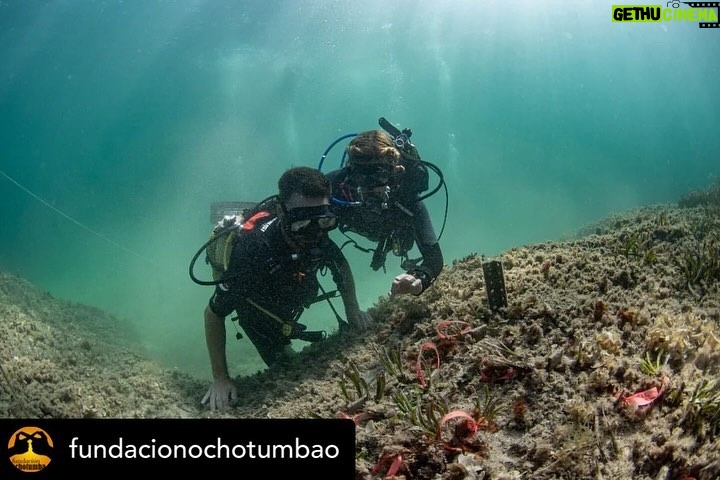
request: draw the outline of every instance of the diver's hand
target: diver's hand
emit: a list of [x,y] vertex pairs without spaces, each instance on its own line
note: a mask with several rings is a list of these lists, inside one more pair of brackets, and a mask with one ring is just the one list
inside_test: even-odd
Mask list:
[[393,280],[391,288],[390,295],[407,294],[419,295],[423,289],[422,281],[414,276],[407,273],[404,273],[399,275]]
[[224,377],[215,380],[201,401],[202,404],[208,404],[211,411],[224,409],[228,407],[233,401],[237,399],[237,389],[234,383],[228,377]]
[[359,330],[365,330],[369,328],[374,322],[372,316],[368,313],[359,309],[347,312],[347,319],[350,326]]

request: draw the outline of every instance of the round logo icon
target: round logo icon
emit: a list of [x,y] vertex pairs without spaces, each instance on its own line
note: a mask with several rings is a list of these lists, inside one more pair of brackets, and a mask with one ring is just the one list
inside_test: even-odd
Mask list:
[[53,448],[53,442],[49,434],[40,428],[32,426],[28,426],[17,430],[11,437],[8,443],[8,448],[9,458],[12,464],[19,470],[25,472],[37,472],[44,469],[51,461],[50,455]]

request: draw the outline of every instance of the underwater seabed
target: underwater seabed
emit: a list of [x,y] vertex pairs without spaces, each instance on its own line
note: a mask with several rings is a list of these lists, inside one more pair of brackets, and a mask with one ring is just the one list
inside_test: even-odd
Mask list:
[[370,479],[379,475],[420,479],[562,478],[711,479],[720,477],[720,228],[720,188],[685,195],[676,205],[651,206],[615,215],[583,231],[577,238],[509,249],[497,257],[503,264],[508,306],[493,314],[488,307],[481,257],[473,252],[449,265],[431,289],[419,297],[382,298],[370,309],[378,325],[368,333],[342,331],[299,352],[289,363],[238,378],[240,398],[230,411],[210,413],[198,404],[209,382],[160,365],[131,350],[115,320],[97,310],[56,300],[16,276],[0,274],[0,316],[5,319],[0,336],[0,415],[13,418],[138,417],[352,418],[356,425],[357,452],[356,479]]

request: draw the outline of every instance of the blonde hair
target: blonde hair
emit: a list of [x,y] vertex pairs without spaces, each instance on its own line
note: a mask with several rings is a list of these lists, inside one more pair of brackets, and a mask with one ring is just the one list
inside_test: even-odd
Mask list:
[[362,132],[352,139],[347,148],[348,158],[348,165],[369,164],[385,164],[396,165],[401,155],[399,150],[395,147],[392,137],[384,131],[380,130],[372,130]]

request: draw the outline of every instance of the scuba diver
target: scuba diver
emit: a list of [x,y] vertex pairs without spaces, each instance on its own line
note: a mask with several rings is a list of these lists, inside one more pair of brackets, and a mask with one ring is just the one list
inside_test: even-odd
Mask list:
[[[345,135],[332,144],[321,158],[320,169],[329,150],[342,139],[353,136],[344,152],[341,168],[327,173],[332,189],[331,207],[337,217],[339,230],[349,239],[343,246],[352,243],[361,250],[373,252],[371,268],[376,271],[385,267],[387,254],[392,251],[394,255],[401,257],[401,265],[405,272],[395,277],[389,294],[407,294],[420,295],[434,282],[444,267],[443,255],[439,242],[439,238],[436,234],[424,200],[439,190],[441,186],[445,187],[447,201],[447,191],[442,173],[434,164],[421,160],[418,151],[410,141],[411,131],[407,129],[400,131],[383,117],[379,119],[381,129]],[[363,249],[347,233],[352,232],[378,244],[374,249]],[[439,184],[429,193],[422,195],[428,188],[430,168],[440,179]],[[416,244],[422,258],[410,259],[407,255]]]
[[[214,381],[202,401],[213,410],[224,408],[237,396],[237,388],[229,376],[225,347],[226,335],[224,319],[234,311],[244,332],[254,345],[266,365],[270,366],[291,353],[291,338],[313,342],[325,339],[324,331],[310,332],[299,320],[305,308],[318,299],[318,291],[323,290],[316,276],[328,268],[342,298],[348,324],[359,331],[373,324],[370,315],[359,308],[353,277],[348,263],[340,248],[327,235],[337,226],[337,218],[330,209],[330,184],[320,171],[310,167],[295,167],[287,170],[278,180],[278,195],[263,201],[243,218],[225,217],[225,229],[216,233],[196,254],[191,263],[190,276],[200,285],[215,285],[215,289],[204,312],[206,342]],[[200,281],[192,274],[195,261],[204,250],[213,268],[215,281]],[[223,254],[215,255],[220,246]]]

